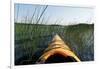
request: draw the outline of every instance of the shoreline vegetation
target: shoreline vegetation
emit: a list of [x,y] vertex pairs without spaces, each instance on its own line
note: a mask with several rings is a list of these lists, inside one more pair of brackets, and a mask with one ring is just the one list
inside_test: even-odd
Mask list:
[[[37,5],[27,4],[20,4],[16,3],[15,5],[14,14],[14,37],[15,61],[15,65],[23,65],[36,64],[36,62],[39,58],[44,52],[44,51],[48,46],[49,43],[50,45],[52,38],[56,35],[54,34],[58,34],[65,43],[69,46],[72,51],[73,52],[78,56],[81,61],[93,61],[94,59],[94,23],[91,24],[92,15],[93,9],[85,8],[81,8],[75,7],[77,8],[69,7],[57,6],[45,5],[41,5],[35,4]],[[79,23],[81,22],[86,22],[84,23]],[[76,14],[79,13],[81,14]],[[69,25],[64,25],[67,24]],[[55,12],[56,10],[56,14]],[[68,20],[69,18],[69,22]]]

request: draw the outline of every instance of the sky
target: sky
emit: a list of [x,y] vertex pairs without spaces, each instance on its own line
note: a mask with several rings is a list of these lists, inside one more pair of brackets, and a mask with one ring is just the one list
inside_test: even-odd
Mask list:
[[[48,5],[47,8],[46,7],[46,5],[32,4],[21,4],[15,3],[14,8],[14,18],[15,22],[28,23],[31,21],[31,22],[36,23],[38,20],[39,20],[38,25],[39,24],[53,24],[66,25],[73,24],[84,23],[88,23],[90,24],[94,22],[94,9],[90,7],[80,7],[64,6],[60,6]],[[44,11],[44,13],[43,11],[45,8],[47,9]],[[42,11],[43,13],[43,15],[41,16]],[[40,16],[42,17],[40,19],[40,21],[39,19]],[[32,21],[32,16],[33,16],[33,20]],[[34,17],[33,15],[34,14]]]

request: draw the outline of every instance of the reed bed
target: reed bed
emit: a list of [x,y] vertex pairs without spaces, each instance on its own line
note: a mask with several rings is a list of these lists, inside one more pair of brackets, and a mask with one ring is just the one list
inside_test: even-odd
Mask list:
[[46,5],[42,7],[41,6],[37,6],[33,9],[36,9],[34,10],[32,15],[30,19],[29,19],[28,15],[28,11],[27,10],[27,15],[23,18],[25,18],[24,21],[20,22],[18,22],[18,18],[19,18],[18,16],[20,7],[18,7],[17,14],[17,16],[14,24],[15,28],[14,35],[15,33],[15,65],[20,65],[31,64],[35,64],[36,60],[38,60],[38,59],[44,51],[44,49],[48,47],[48,45],[51,41],[54,35],[56,34],[60,35],[60,36],[65,42],[65,43],[69,45],[73,52],[76,52],[74,53],[78,55],[77,56],[82,60],[80,61],[89,61],[94,60],[94,24],[86,24],[82,23],[84,24],[72,25],[67,26],[59,25],[59,23],[63,20],[61,19],[57,19],[53,24],[49,25],[48,24],[50,17],[49,15],[47,18],[47,20],[45,20],[45,14],[47,13],[45,13],[49,6],[47,5]]

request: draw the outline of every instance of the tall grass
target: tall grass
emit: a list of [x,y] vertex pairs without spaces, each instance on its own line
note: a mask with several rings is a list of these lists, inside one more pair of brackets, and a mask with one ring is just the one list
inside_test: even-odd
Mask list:
[[15,34],[15,63],[16,65],[27,64],[34,64],[37,59],[38,61],[38,59],[41,55],[43,53],[44,49],[48,47],[48,45],[52,39],[55,34],[57,34],[61,36],[61,37],[65,42],[65,43],[69,45],[73,52],[75,52],[81,60],[85,61],[88,60],[93,60],[94,55],[93,44],[93,33],[94,29],[93,25],[87,25],[89,24],[85,25],[84,24],[80,25],[66,26],[64,26],[58,25],[64,20],[62,19],[56,19],[54,23],[51,25],[47,25],[47,24],[49,21],[51,17],[51,16],[46,17],[47,19],[46,21],[45,17],[46,11],[47,10],[49,6],[47,5],[43,6],[37,6],[35,7],[32,15],[30,19],[29,19],[28,15],[29,13],[28,9],[26,15],[26,16],[22,18],[25,18],[23,22],[22,20],[23,23],[18,23],[18,20],[17,19],[19,18],[18,15],[20,12],[19,13],[20,6],[18,6],[17,15],[15,22],[15,32],[14,30]]

